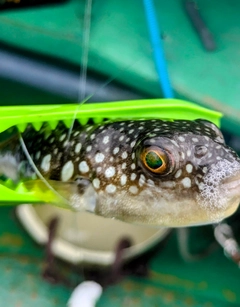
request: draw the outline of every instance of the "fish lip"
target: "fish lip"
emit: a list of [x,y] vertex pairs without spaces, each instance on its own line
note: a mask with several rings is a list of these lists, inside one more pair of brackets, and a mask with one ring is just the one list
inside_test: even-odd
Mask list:
[[222,185],[223,189],[229,192],[232,190],[234,190],[238,189],[239,195],[240,197],[240,173],[239,173],[234,176],[229,177],[223,180]]

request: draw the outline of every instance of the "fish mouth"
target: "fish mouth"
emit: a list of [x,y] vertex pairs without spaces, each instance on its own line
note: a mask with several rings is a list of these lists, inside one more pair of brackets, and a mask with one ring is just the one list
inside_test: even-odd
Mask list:
[[236,192],[233,194],[237,194],[240,198],[240,173],[237,174],[228,178],[224,179],[222,183],[222,187],[224,190],[224,191],[229,193]]

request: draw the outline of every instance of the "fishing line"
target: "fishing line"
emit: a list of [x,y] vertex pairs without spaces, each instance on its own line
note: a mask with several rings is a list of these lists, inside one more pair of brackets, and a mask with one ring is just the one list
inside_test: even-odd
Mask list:
[[45,184],[53,193],[61,199],[71,207],[70,202],[64,197],[56,191],[44,177],[38,169],[36,165],[31,157],[23,139],[21,133],[19,137],[20,143],[25,154],[30,164],[37,175]]
[[78,104],[74,113],[72,122],[68,132],[67,141],[68,145],[66,146],[66,150],[68,151],[70,143],[69,141],[73,128],[76,119],[77,113],[81,105],[85,103],[87,99],[83,100],[86,94],[86,90],[87,70],[88,64],[89,48],[90,36],[91,20],[92,4],[92,0],[87,0],[86,2],[84,14],[83,27],[82,52],[82,56],[80,68],[79,88],[78,89]]
[[[87,70],[88,64],[89,50],[90,34],[91,22],[92,4],[92,0],[87,0],[85,4],[83,27],[82,34],[83,32],[82,45],[82,56],[80,64],[80,75],[79,79],[78,98],[78,103],[74,113],[71,125],[68,131],[67,140],[66,152],[68,153],[69,151],[71,134],[73,130],[74,125],[80,106],[84,104],[89,98],[85,98],[86,92]],[[71,228],[73,229],[73,233],[74,233],[74,229],[73,225],[77,225],[78,231],[79,234],[80,232],[80,225],[79,225],[73,221]],[[84,279],[85,279],[84,269],[82,265],[80,268],[81,269],[81,273]],[[77,215],[73,215],[73,220],[77,221]],[[82,243],[77,241],[81,241],[80,240],[76,240],[78,244]]]

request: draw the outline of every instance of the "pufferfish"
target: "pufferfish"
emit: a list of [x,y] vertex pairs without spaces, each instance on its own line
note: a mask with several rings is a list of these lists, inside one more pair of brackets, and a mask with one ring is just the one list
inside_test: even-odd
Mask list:
[[112,122],[108,121],[98,124],[91,124],[84,126],[76,124],[69,136],[69,129],[60,122],[55,130],[48,130],[45,125],[37,132],[30,124],[21,136],[32,160],[28,160],[21,144],[19,135],[14,137],[6,146],[0,149],[0,173],[12,178],[33,182],[35,173],[32,164],[34,164],[45,179],[54,189],[58,193],[66,199],[71,207],[79,211],[87,211],[108,218],[114,218],[130,223],[149,225],[161,227],[178,227],[216,223],[234,213],[240,203],[240,159],[234,151],[226,145],[221,131],[212,123],[201,119],[192,121],[184,120],[165,121],[153,119],[154,120],[121,120]]

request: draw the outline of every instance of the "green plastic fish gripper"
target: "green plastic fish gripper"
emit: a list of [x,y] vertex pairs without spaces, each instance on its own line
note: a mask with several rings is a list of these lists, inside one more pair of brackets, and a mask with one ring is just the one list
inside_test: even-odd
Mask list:
[[[100,123],[106,118],[111,120],[120,119],[140,119],[138,118],[148,119],[152,118],[170,120],[178,119],[193,120],[199,118],[208,120],[219,126],[222,114],[199,106],[193,103],[175,99],[150,99],[146,100],[138,100],[114,102],[102,103],[90,103],[79,106],[75,104],[65,105],[50,105],[12,106],[0,107],[0,133],[11,127],[17,126],[20,132],[24,131],[30,122],[36,130],[39,130],[44,122],[47,122],[51,129],[55,129],[60,120],[68,127],[70,127],[75,116],[81,125],[85,125],[90,118],[96,123]],[[51,196],[45,195],[43,201],[35,191],[27,191],[21,182],[14,190],[0,183],[0,201],[2,204],[25,203],[34,203],[51,202]]]

